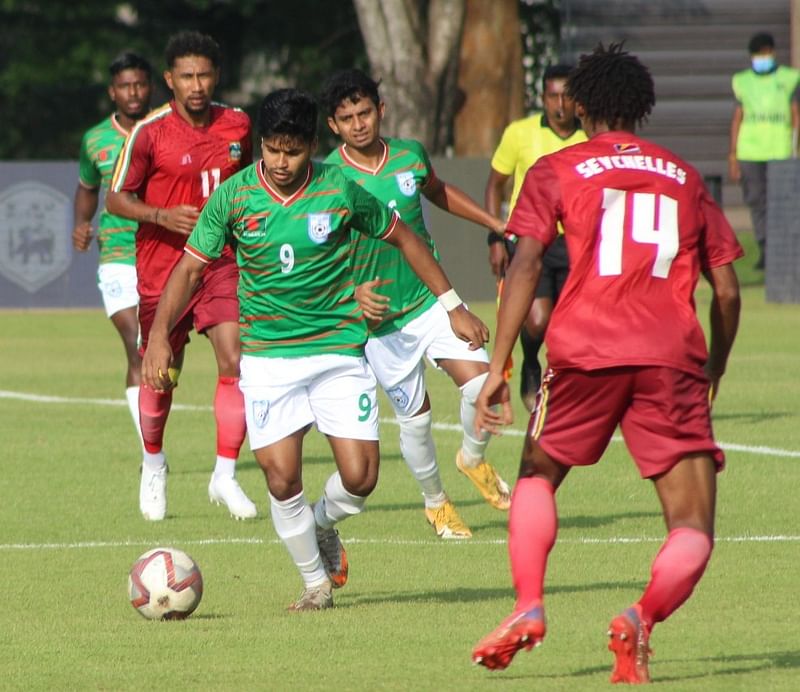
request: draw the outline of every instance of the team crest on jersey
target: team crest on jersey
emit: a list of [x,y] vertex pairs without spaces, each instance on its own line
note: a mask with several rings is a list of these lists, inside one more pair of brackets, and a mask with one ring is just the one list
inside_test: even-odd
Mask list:
[[252,410],[254,422],[258,428],[263,428],[267,422],[269,410],[269,401],[265,400],[256,400],[252,402]]
[[321,244],[325,242],[331,232],[331,215],[327,213],[320,214],[308,214],[308,236],[315,244]]
[[241,148],[241,143],[237,141],[229,143],[229,159],[235,161],[240,161],[242,153]]
[[68,243],[71,206],[68,198],[58,190],[48,185],[32,181],[26,181],[6,187],[0,194],[0,274],[30,293],[34,293],[60,276],[69,268],[71,257]]
[[613,145],[614,150],[619,154],[637,154],[642,152],[638,144],[634,143],[618,143]]
[[404,409],[409,405],[409,398],[405,391],[400,386],[387,390],[387,394],[394,403],[396,407]]
[[413,196],[415,193],[417,188],[414,173],[410,171],[397,173],[396,177],[397,183],[400,190],[405,196]]

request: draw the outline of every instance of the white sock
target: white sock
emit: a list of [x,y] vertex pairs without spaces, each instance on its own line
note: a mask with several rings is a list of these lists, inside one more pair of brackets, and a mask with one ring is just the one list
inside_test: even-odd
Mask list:
[[235,474],[236,459],[233,459],[217,455],[214,471],[214,475],[225,476],[233,478]]
[[400,445],[401,453],[406,464],[419,485],[427,508],[435,508],[441,506],[447,499],[440,476],[431,429],[432,414],[430,410],[419,415],[407,417],[401,416],[397,417],[400,429]]
[[460,387],[462,394],[460,411],[463,431],[462,448],[462,458],[466,466],[473,468],[479,464],[483,459],[491,434],[486,432],[480,437],[476,438],[474,429],[475,415],[475,403],[485,380],[488,376],[488,372],[477,376]]
[[344,487],[338,470],[328,478],[322,496],[314,508],[314,514],[317,525],[323,528],[330,528],[335,524],[362,511],[366,498],[349,493]]
[[163,468],[166,464],[166,460],[164,452],[160,451],[156,453],[150,453],[144,450],[143,455],[143,464],[153,471]]
[[126,387],[126,396],[128,407],[134,423],[137,435],[143,448],[143,441],[140,423],[139,406],[138,402],[139,396],[139,386]]
[[326,582],[328,578],[321,561],[317,542],[314,515],[310,506],[306,500],[303,492],[282,502],[269,494],[272,520],[277,534],[281,539],[298,569],[307,587],[314,587]]

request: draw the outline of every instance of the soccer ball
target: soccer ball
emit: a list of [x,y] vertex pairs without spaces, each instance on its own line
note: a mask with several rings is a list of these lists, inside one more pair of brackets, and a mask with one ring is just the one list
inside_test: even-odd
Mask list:
[[197,607],[203,595],[203,582],[200,569],[191,557],[184,552],[174,548],[162,547],[150,550],[138,558],[130,570],[128,584],[130,602],[144,618],[157,620],[186,619]]

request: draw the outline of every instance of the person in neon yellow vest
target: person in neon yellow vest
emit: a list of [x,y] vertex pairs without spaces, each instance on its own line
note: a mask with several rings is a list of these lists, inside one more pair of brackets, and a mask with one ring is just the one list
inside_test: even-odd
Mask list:
[[797,156],[797,134],[800,123],[800,108],[798,104],[798,87],[800,83],[800,71],[777,64],[774,37],[767,33],[757,33],[749,41],[751,68],[735,73],[731,81],[736,101],[730,132],[729,175],[732,181],[741,183],[745,202],[750,210],[756,240],[761,251],[755,268],[764,269],[766,252],[767,162],[775,160],[784,160]]

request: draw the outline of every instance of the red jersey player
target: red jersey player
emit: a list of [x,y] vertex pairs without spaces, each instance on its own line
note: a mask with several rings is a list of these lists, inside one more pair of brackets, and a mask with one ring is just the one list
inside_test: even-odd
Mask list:
[[[572,268],[546,334],[549,368],[543,379],[524,448],[509,517],[509,552],[517,597],[515,611],[475,647],[472,660],[491,669],[505,668],[518,651],[541,643],[545,635],[543,586],[547,557],[556,539],[557,519],[554,493],[573,466],[593,464],[601,457],[618,423],[641,476],[654,482],[669,533],[652,566],[651,579],[640,600],[611,621],[609,648],[616,656],[611,682],[648,682],[649,633],[687,599],[703,573],[712,550],[717,473],[725,461],[712,436],[709,393],[715,394],[737,331],[740,303],[738,281],[731,263],[743,254],[730,226],[710,196],[696,170],[669,151],[632,134],[656,102],[651,75],[638,59],[614,45],[583,57],[566,85],[589,140],[543,158],[529,170],[507,229],[521,237],[508,273],[489,376],[478,399],[476,426],[496,432],[501,424],[511,422],[509,393],[501,372],[534,295],[544,248],[555,239],[557,221],[563,224]],[[695,313],[693,294],[701,271],[712,286],[710,351]],[[489,403],[503,403],[501,411],[492,410]]]
[[[165,80],[175,99],[151,113],[133,129],[118,159],[107,204],[111,212],[140,222],[136,240],[136,263],[140,298],[139,313],[142,353],[146,348],[150,329],[160,295],[172,270],[183,255],[183,246],[208,198],[221,182],[252,161],[251,126],[246,113],[210,101],[219,77],[220,50],[212,38],[195,32],[182,32],[173,36],[167,44]],[[217,461],[208,489],[211,501],[225,504],[237,520],[256,516],[256,508],[234,478],[235,463],[246,432],[242,395],[238,387],[240,346],[238,329],[237,270],[232,253],[229,249],[207,268],[189,306],[169,336],[175,357],[170,375],[175,384],[192,327],[209,338],[215,351],[219,375],[214,404],[217,432]],[[140,509],[146,520],[162,520],[166,514],[166,460],[162,448],[164,430],[171,405],[172,391],[158,391],[142,386],[139,401],[141,424],[145,449],[140,486]]]

